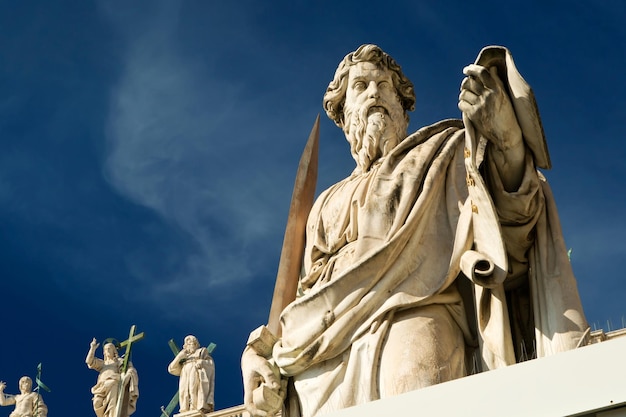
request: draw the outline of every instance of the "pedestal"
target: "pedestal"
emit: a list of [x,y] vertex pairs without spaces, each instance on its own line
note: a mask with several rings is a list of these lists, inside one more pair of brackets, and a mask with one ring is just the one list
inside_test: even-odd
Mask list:
[[205,417],[205,414],[200,411],[192,410],[188,411],[186,411],[181,413],[175,414],[174,413],[173,417]]

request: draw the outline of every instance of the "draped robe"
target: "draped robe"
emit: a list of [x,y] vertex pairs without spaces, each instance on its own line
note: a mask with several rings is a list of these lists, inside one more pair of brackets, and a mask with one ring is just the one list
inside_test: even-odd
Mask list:
[[[506,292],[525,283],[530,290],[533,328],[521,330],[534,332],[537,355],[542,356],[573,348],[579,344],[587,328],[572,272],[567,257],[553,199],[545,179],[536,171],[532,152],[527,150],[525,172],[519,189],[511,193],[505,191],[484,142],[472,151],[480,154],[480,178],[472,178],[467,168],[468,150],[462,121],[446,120],[421,129],[408,137],[365,173],[355,173],[322,193],[316,201],[308,218],[304,265],[299,297],[284,310],[281,316],[282,338],[274,347],[273,357],[282,374],[293,379],[294,388],[287,403],[298,405],[304,417],[317,415],[379,398],[378,364],[384,339],[393,321],[394,312],[434,304],[444,304],[464,331],[468,345],[477,342],[482,369],[487,370],[515,363],[513,340],[516,329],[525,325],[510,321]],[[480,270],[489,259],[490,247],[503,247],[508,266],[501,277]],[[457,283],[471,281],[473,306],[465,305]],[[489,234],[475,228],[486,226],[491,229]]]
[[214,406],[214,388],[215,368],[213,360],[206,348],[202,347],[197,349],[185,359],[183,363],[173,362],[168,366],[168,372],[174,375],[180,376],[179,382],[180,412],[192,410],[212,410]]
[[[93,358],[92,362],[88,364],[89,369],[93,369],[99,372],[98,378],[96,383],[91,389],[93,396],[92,402],[97,417],[115,417],[116,408],[118,400],[120,383],[122,383],[122,375],[120,371],[123,363],[123,358],[117,357],[109,362],[99,358]],[[129,398],[127,411],[127,415],[133,414],[136,410],[136,406],[139,394],[138,383],[138,375],[136,370],[129,361],[129,365],[125,377],[130,379],[128,383],[128,392]]]
[[272,356],[282,375],[290,379],[284,417],[312,417],[381,398],[380,359],[396,313],[442,304],[464,334],[466,345],[478,372],[510,365],[529,356],[543,357],[583,345],[589,332],[563,238],[556,207],[549,185],[536,167],[549,168],[550,164],[534,94],[517,70],[508,49],[494,46],[481,50],[476,63],[487,68],[495,66],[508,91],[527,149],[523,178],[517,191],[505,191],[487,141],[476,134],[470,120],[446,120],[423,128],[409,136],[363,174],[359,171],[320,194],[308,216],[303,270],[298,296],[281,314],[282,337],[274,347]]

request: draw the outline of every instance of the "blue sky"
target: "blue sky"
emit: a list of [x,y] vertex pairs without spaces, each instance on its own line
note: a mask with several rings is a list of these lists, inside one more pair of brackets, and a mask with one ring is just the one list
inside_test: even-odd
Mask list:
[[[526,1],[522,2],[400,1],[383,3],[354,1],[106,1],[0,1],[0,300],[3,318],[0,352],[0,380],[7,381],[7,393],[18,393],[17,381],[23,374],[34,376],[37,363],[43,362],[43,380],[53,391],[44,397],[53,415],[92,416],[90,391],[97,375],[83,364],[92,337],[124,339],[132,323],[147,336],[134,347],[133,360],[141,377],[137,417],[156,416],[177,389],[177,378],[166,373],[171,354],[166,341],[194,333],[202,344],[216,343],[216,408],[224,408],[242,403],[239,358],[249,332],[267,319],[297,162],[316,115],[322,112],[321,98],[340,59],[363,43],[376,43],[393,56],[416,86],[417,106],[411,117],[411,131],[441,119],[460,116],[456,104],[463,66],[473,62],[481,47],[495,43],[509,47],[522,74],[536,92],[554,168],[545,173],[554,191],[588,320],[597,327],[622,327],[626,286],[618,261],[626,257],[624,210],[626,206],[626,138],[620,125],[626,117],[626,27],[626,4],[621,0],[593,2]],[[341,131],[322,114],[318,191],[347,175],[354,166]],[[0,416],[8,415],[13,407],[2,407]]]

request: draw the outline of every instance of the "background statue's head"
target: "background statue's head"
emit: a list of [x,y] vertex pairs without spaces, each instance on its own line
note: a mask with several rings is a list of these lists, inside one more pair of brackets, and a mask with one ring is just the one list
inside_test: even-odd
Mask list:
[[198,339],[194,336],[193,335],[189,335],[184,338],[184,341],[183,348],[189,352],[193,352],[199,348],[200,346]]
[[103,347],[103,350],[104,360],[110,360],[114,359],[118,357],[117,349],[115,345],[112,343],[105,343]]
[[393,58],[383,51],[378,46],[371,44],[366,44],[360,46],[357,50],[348,54],[340,63],[335,73],[334,79],[330,82],[323,99],[323,106],[329,118],[335,122],[339,127],[344,128],[344,108],[349,72],[351,67],[360,62],[370,62],[380,67],[388,69],[392,75],[393,85],[396,90],[400,104],[404,110],[407,126],[408,124],[408,111],[414,110],[415,104],[415,98],[414,87],[412,83],[403,73],[400,67]]
[[20,378],[18,385],[21,393],[27,393],[31,392],[32,386],[32,380],[29,376],[24,376]]

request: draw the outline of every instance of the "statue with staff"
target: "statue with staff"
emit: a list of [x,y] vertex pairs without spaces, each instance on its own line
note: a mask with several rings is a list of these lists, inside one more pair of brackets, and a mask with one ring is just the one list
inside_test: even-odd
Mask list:
[[[94,337],[92,340],[85,361],[89,369],[93,369],[99,372],[97,381],[91,390],[93,396],[92,400],[95,413],[97,417],[128,417],[136,411],[137,400],[139,396],[138,381],[138,375],[130,359],[132,344],[136,341],[141,340],[144,336],[143,332],[135,336],[135,326],[133,325],[127,340],[117,345],[113,339],[107,339],[103,346],[103,359],[95,357],[95,351],[100,345]],[[127,347],[123,357],[118,356],[118,348]]]

